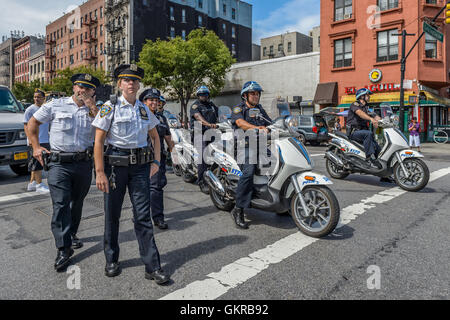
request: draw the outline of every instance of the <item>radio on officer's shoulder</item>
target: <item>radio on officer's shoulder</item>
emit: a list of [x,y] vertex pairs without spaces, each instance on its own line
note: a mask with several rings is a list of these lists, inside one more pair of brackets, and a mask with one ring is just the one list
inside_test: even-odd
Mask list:
[[118,101],[118,98],[116,94],[112,94],[111,96],[110,94],[110,101],[112,105],[116,105]]

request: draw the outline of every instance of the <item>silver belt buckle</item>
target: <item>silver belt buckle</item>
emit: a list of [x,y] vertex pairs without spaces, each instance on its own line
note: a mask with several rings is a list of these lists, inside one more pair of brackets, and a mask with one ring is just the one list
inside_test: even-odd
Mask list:
[[131,154],[130,157],[130,164],[134,165],[137,164],[137,156],[135,154]]

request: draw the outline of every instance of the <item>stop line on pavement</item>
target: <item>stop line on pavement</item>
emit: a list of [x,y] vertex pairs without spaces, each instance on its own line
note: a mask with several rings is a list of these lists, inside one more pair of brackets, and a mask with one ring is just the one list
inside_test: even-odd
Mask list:
[[[321,239],[311,238],[301,233],[297,232],[282,239],[262,249],[223,267],[219,272],[207,274],[207,279],[192,282],[185,287],[160,298],[160,300],[210,300],[217,299],[228,291],[234,288],[260,273],[271,265],[278,263],[316,242]],[[348,206],[341,210],[341,218],[337,228],[341,228],[369,210],[374,208],[379,204],[385,203],[408,192],[397,187],[393,188],[384,190],[355,204]],[[450,167],[433,172],[430,176],[429,184],[430,183],[450,174]]]

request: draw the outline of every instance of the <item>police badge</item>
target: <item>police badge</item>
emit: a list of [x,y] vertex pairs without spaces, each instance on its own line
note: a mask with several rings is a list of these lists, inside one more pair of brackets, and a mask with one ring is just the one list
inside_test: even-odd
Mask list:
[[130,65],[130,70],[136,72],[137,72],[138,68],[137,65],[133,64]]
[[88,81],[92,81],[92,76],[90,74],[86,74],[85,76],[85,80]]

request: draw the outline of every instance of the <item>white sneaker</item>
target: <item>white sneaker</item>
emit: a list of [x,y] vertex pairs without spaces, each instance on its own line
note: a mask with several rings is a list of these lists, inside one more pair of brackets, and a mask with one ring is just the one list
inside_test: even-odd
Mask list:
[[50,192],[48,187],[43,183],[36,185],[36,191],[37,193],[46,194]]
[[36,185],[37,185],[36,181],[32,181],[34,182],[29,183],[27,187],[27,191],[35,191],[36,189]]

